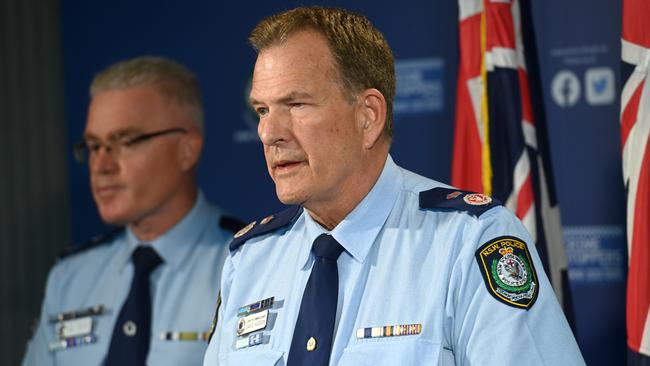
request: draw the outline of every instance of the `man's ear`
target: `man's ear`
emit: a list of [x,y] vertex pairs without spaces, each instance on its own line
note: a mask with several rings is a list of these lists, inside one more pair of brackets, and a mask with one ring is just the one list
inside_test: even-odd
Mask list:
[[181,167],[183,171],[188,171],[194,168],[198,163],[201,153],[203,146],[203,137],[196,131],[190,130],[183,136],[181,140],[179,152],[179,156]]
[[387,110],[386,101],[382,93],[376,89],[372,88],[363,91],[357,96],[357,100],[359,109],[358,116],[363,135],[363,144],[365,149],[372,149],[381,138],[384,132],[384,127],[386,123],[386,116]]

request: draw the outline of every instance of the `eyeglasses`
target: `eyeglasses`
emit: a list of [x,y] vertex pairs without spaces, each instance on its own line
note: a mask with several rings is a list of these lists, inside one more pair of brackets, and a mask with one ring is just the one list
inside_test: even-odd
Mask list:
[[107,142],[103,142],[93,139],[83,140],[73,145],[73,151],[75,159],[80,163],[85,163],[98,154],[101,148],[104,147],[106,153],[112,154],[115,158],[131,151],[137,145],[153,138],[174,133],[187,133],[188,131],[184,128],[172,128],[153,132],[135,135],[126,135],[111,137]]

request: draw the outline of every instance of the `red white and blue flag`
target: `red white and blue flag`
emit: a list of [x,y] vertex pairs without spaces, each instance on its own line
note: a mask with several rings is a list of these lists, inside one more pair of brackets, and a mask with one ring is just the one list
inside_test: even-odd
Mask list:
[[624,0],[623,7],[622,52],[624,85],[621,97],[621,131],[624,181],[627,193],[627,242],[629,263],[627,289],[627,343],[630,350],[629,365],[650,365],[650,173],[650,28],[647,23],[650,18],[650,3],[646,0]]
[[524,224],[533,238],[547,274],[570,322],[572,317],[567,270],[567,261],[561,227],[559,209],[554,188],[548,145],[532,18],[529,0],[459,0],[460,36],[460,59],[457,89],[456,116],[452,171],[452,186],[492,195],[503,202]]

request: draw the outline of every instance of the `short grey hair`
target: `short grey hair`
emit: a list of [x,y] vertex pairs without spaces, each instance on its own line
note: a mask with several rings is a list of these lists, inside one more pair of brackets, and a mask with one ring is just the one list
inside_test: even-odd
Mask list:
[[184,66],[167,58],[151,56],[142,56],[112,64],[95,76],[90,87],[90,96],[93,97],[103,92],[130,88],[140,86],[149,86],[154,87],[164,96],[190,112],[190,116],[194,118],[200,131],[203,131],[203,120],[204,116],[201,89],[197,77],[188,69]]

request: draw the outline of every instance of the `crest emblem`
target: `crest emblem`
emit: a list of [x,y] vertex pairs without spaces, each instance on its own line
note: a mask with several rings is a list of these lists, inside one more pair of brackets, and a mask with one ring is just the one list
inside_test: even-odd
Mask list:
[[491,240],[480,247],[476,252],[476,258],[488,290],[492,296],[501,302],[517,308],[528,309],[535,303],[539,290],[539,284],[533,263],[526,245],[520,238],[505,236]]
[[463,197],[463,200],[468,204],[478,206],[490,204],[492,202],[492,198],[486,195],[478,193],[471,193],[473,194],[468,194]]

